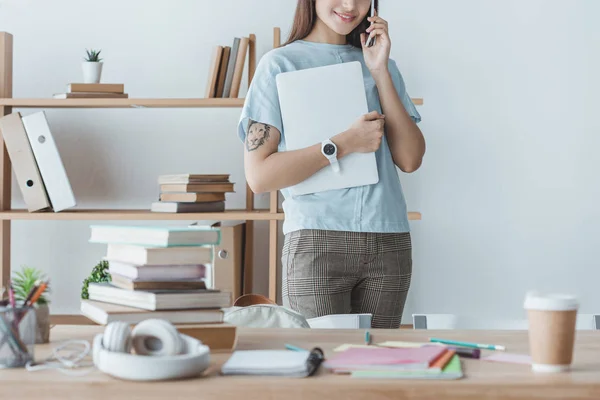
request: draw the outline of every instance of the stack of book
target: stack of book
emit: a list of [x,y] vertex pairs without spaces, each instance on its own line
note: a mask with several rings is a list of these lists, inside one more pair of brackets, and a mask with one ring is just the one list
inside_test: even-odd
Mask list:
[[53,210],[57,212],[76,206],[76,201],[69,180],[47,119],[44,110],[23,116],[18,111],[0,118],[0,130],[20,189],[28,211],[32,212]]
[[221,212],[225,210],[225,194],[229,192],[233,192],[234,184],[229,181],[230,174],[211,175],[203,174],[181,174],[177,175],[161,175],[158,179],[158,183],[160,188],[159,201],[151,204],[151,212],[167,212],[178,213],[201,212]]
[[58,99],[81,98],[128,98],[128,94],[124,92],[124,84],[93,83],[69,83],[67,87],[66,93],[53,94],[53,98]]
[[249,37],[235,37],[232,46],[216,46],[213,50],[209,71],[206,93],[206,98],[238,98],[243,72],[249,45]]
[[165,319],[175,324],[219,323],[223,321],[222,308],[230,307],[232,302],[231,293],[218,290],[207,283],[206,265],[213,262],[213,246],[220,244],[220,233],[219,229],[203,226],[162,227],[92,225],[90,242],[107,244],[106,259],[109,263],[110,283],[90,283],[88,288],[89,298],[81,302],[81,313],[98,324],[105,324],[118,320],[133,323],[150,318]]

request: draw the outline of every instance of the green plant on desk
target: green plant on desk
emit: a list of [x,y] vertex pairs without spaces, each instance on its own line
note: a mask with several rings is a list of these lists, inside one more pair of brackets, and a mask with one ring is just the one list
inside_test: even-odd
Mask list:
[[85,61],[88,62],[99,62],[103,60],[99,57],[101,50],[90,50],[86,49],[87,57],[86,55]]
[[[14,273],[11,281],[14,291],[16,300],[24,302],[27,297],[36,284],[47,280],[45,274],[41,271],[33,267],[23,266],[21,270]],[[49,304],[49,299],[45,296],[50,291],[48,285],[37,301],[35,305],[45,305]]]
[[88,291],[89,283],[111,282],[111,276],[108,270],[109,266],[109,262],[105,260],[102,260],[94,267],[90,275],[83,281],[83,285],[81,293],[81,299],[89,299],[89,295]]

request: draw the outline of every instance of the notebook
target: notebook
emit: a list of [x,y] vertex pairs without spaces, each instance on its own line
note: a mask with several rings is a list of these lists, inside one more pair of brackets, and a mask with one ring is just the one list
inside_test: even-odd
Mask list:
[[215,228],[203,226],[124,226],[102,225],[91,225],[91,236],[89,241],[92,243],[107,243],[134,244],[147,246],[164,247],[190,246],[209,245],[218,245],[220,242],[220,230]]
[[295,377],[306,377],[314,374],[322,362],[324,357],[321,349],[317,348],[310,351],[266,350],[244,350],[234,351],[230,358],[223,364],[221,372],[225,375],[257,375],[272,376]]
[[399,371],[352,371],[351,376],[355,378],[369,378],[392,379],[420,379],[443,380],[453,380],[462,378],[463,374],[461,362],[458,355],[454,355],[450,361],[446,365],[441,372],[437,370]]
[[[360,116],[369,113],[363,78],[362,64],[356,61],[288,72],[280,73],[276,77],[283,126],[285,147],[288,151],[305,148],[321,142],[347,130]],[[339,160],[340,172],[336,173],[329,165],[299,184],[287,188],[293,196],[373,184],[379,181],[375,153],[353,153]]]
[[325,367],[333,370],[337,373],[341,373],[356,370],[421,370],[430,368],[438,358],[446,352],[446,348],[439,346],[428,346],[430,347],[412,348],[351,348],[332,357],[325,362]]

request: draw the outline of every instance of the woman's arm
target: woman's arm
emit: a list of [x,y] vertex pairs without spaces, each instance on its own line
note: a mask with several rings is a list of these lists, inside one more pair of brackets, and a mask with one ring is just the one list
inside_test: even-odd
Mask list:
[[394,162],[402,171],[408,173],[416,171],[421,165],[426,147],[424,138],[420,129],[410,116],[401,101],[395,87],[389,71],[387,69],[373,76],[378,89],[383,113],[386,117],[386,137],[391,150]]
[[383,113],[386,117],[387,139],[395,163],[403,172],[414,172],[420,167],[425,151],[425,142],[422,132],[410,116],[403,105],[393,82],[388,66],[391,45],[391,41],[388,34],[388,22],[377,15],[368,19],[372,24],[367,30],[369,37],[377,36],[377,43],[371,47],[366,47],[367,34],[361,34],[361,41],[366,63],[376,83],[378,90]]
[[[245,143],[245,154],[244,158],[245,172],[248,184],[254,193],[268,192],[285,188],[302,182],[323,168],[329,165],[329,162],[321,152],[321,143],[303,149],[281,152],[277,152],[280,135],[279,130],[272,126],[250,120]],[[383,116],[378,113],[374,112],[360,117],[349,129],[332,137],[331,141],[338,147],[338,160],[353,152],[372,152],[379,148],[383,134]]]

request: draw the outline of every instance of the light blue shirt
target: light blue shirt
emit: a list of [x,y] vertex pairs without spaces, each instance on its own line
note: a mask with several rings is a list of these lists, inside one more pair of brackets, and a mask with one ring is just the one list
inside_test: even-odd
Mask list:
[[[379,180],[376,184],[329,191],[292,197],[287,189],[280,190],[284,197],[283,207],[285,214],[283,229],[284,234],[301,229],[314,229],[343,231],[397,233],[410,231],[405,200],[398,174],[385,136],[376,154]],[[260,59],[243,107],[238,127],[238,134],[241,140],[245,142],[249,119],[273,126],[281,132],[281,137],[277,151],[286,151],[285,132],[283,127],[275,78],[278,73],[354,61],[360,61],[363,66],[364,82],[369,111],[382,112],[377,87],[364,61],[362,50],[352,46],[320,43],[299,40],[288,45],[271,50]],[[390,59],[389,70],[395,87],[404,106],[415,122],[420,122],[421,117],[406,91],[404,80],[395,62]],[[332,137],[341,132],[332,132]]]

